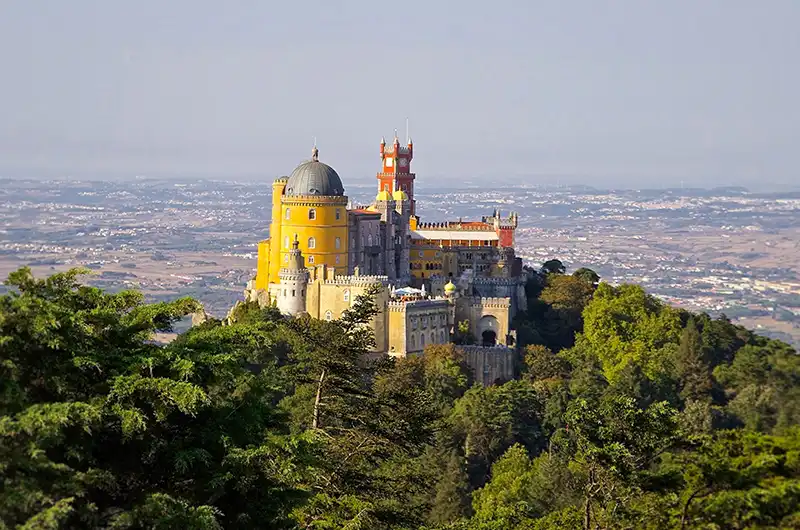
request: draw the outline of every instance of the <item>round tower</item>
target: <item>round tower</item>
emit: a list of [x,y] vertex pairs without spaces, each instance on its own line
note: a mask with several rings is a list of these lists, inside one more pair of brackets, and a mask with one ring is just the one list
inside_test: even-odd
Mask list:
[[291,249],[288,254],[288,260],[285,266],[280,269],[278,289],[276,298],[277,302],[277,306],[281,313],[293,316],[306,311],[306,293],[309,277],[309,273],[304,264],[304,259],[302,253],[299,248],[299,241],[295,239]]

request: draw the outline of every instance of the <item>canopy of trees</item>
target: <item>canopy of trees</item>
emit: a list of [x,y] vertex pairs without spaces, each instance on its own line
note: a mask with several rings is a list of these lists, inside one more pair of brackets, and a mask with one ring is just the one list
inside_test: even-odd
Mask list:
[[370,358],[373,336],[363,324],[376,311],[368,292],[338,321],[284,318],[274,309],[241,303],[225,323],[212,319],[181,334],[167,345],[152,338],[200,308],[192,299],[147,305],[137,292],[107,293],[81,284],[79,269],[36,280],[26,268],[9,275],[10,293],[0,300],[0,529],[248,529],[624,529],[800,528],[800,359],[788,345],[756,335],[726,320],[673,309],[633,285],[610,286],[587,268],[568,276],[560,261],[530,275],[528,308],[515,322],[522,347],[519,378],[487,388],[476,385],[456,346],[430,346],[423,357],[396,360]]

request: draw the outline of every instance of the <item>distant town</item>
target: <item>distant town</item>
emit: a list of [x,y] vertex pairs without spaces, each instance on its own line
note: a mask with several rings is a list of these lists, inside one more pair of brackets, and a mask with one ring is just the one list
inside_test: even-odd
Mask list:
[[[800,192],[760,194],[737,188],[708,190],[694,189],[604,191],[583,187],[552,188],[522,187],[483,188],[473,187],[442,188],[426,183],[415,197],[427,221],[475,217],[514,210],[520,214],[515,246],[526,265],[537,267],[550,258],[560,259],[570,270],[587,266],[611,283],[637,283],[673,305],[717,315],[723,312],[733,321],[755,329],[760,333],[800,346]],[[40,276],[79,265],[94,270],[86,282],[111,290],[137,288],[153,301],[191,295],[202,302],[210,314],[224,315],[256,272],[256,243],[267,235],[270,218],[270,183],[133,179],[125,182],[47,181],[0,179],[0,277],[27,264]],[[366,204],[374,199],[374,184],[347,187],[352,201]]]

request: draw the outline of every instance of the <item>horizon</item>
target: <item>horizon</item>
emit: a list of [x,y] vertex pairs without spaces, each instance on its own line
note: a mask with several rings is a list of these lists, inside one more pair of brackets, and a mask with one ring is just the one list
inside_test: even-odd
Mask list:
[[567,5],[510,1],[487,6],[471,0],[457,10],[410,0],[391,13],[359,0],[343,6],[245,3],[220,9],[210,0],[102,4],[80,0],[64,4],[50,0],[39,4],[17,3],[6,6],[0,24],[0,56],[6,73],[0,92],[0,175],[21,178],[67,176],[115,180],[139,176],[263,180],[289,173],[309,152],[316,137],[321,157],[351,183],[366,181],[379,169],[378,142],[396,129],[405,138],[406,118],[417,147],[413,170],[423,179],[450,182],[484,179],[543,185],[589,185],[603,188],[714,187],[743,186],[758,190],[798,189],[795,153],[800,130],[800,76],[791,66],[800,60],[800,3],[784,0],[757,5],[744,0],[608,3],[601,6],[584,0]]

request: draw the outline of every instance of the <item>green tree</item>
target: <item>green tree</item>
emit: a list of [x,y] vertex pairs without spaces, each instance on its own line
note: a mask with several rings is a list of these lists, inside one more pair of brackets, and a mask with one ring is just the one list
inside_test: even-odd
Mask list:
[[600,278],[598,274],[593,270],[588,268],[583,267],[578,269],[574,272],[572,276],[594,287],[600,282]]
[[0,341],[2,345],[3,397],[0,413],[0,458],[5,482],[0,500],[0,519],[10,526],[78,528],[184,527],[193,528],[289,526],[288,511],[306,496],[302,485],[313,445],[308,440],[286,436],[281,417],[273,404],[284,388],[272,346],[275,342],[274,325],[266,323],[246,327],[200,326],[164,348],[149,340],[155,331],[170,331],[174,322],[200,307],[191,300],[145,305],[137,292],[110,294],[78,284],[78,269],[37,281],[26,268],[9,276],[12,293],[0,299]]
[[601,282],[583,313],[584,331],[576,342],[581,345],[581,350],[598,357],[608,380],[613,381],[628,363],[638,363],[649,377],[672,371],[669,361],[677,345],[681,328],[680,312],[665,305],[646,293],[641,287],[634,285],[621,285],[617,287]]
[[566,272],[566,268],[560,260],[556,259],[550,259],[543,263],[540,271],[544,274],[563,274]]

